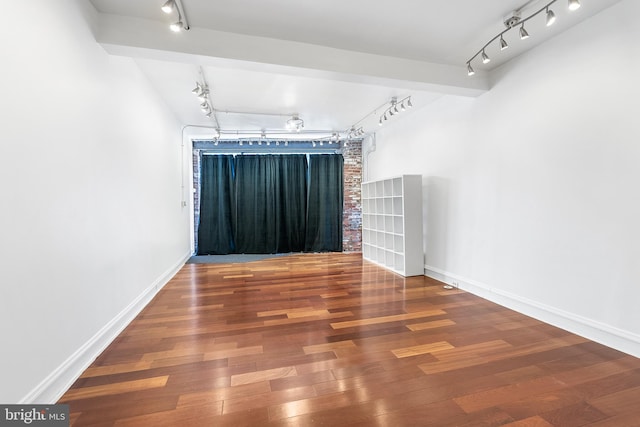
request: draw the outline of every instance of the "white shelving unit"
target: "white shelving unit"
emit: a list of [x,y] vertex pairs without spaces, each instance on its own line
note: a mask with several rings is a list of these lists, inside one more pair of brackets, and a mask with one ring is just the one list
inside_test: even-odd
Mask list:
[[397,177],[376,181],[362,183],[362,244],[363,258],[389,269],[404,276],[424,275],[422,209],[422,175],[404,175]]

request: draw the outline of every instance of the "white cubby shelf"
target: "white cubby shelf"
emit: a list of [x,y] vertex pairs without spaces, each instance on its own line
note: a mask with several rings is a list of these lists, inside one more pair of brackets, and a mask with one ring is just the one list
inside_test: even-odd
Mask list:
[[362,248],[363,258],[389,269],[404,276],[424,275],[422,199],[422,175],[403,175],[398,177],[362,183]]

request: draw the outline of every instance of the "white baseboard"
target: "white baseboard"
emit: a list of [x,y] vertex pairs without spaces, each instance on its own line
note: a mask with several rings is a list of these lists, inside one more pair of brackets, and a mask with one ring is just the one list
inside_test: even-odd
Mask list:
[[54,404],[65,393],[77,379],[106,348],[142,310],[151,300],[169,281],[180,269],[190,257],[189,252],[159,277],[122,311],[109,322],[37,386],[17,403],[22,404]]
[[640,335],[624,330],[532,300],[507,292],[493,288],[483,283],[454,274],[425,264],[425,275],[448,284],[454,284],[461,289],[488,300],[536,319],[576,334],[604,345],[640,358]]

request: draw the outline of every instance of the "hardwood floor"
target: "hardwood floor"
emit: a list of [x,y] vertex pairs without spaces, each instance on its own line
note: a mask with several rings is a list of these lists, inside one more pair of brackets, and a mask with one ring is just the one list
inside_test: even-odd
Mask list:
[[404,278],[362,260],[360,254],[312,254],[281,257],[243,264],[187,264],[138,317],[84,373],[59,402],[70,404],[72,426],[510,426],[515,427],[640,426],[640,360],[516,313],[459,290],[444,290],[441,283],[422,276]]

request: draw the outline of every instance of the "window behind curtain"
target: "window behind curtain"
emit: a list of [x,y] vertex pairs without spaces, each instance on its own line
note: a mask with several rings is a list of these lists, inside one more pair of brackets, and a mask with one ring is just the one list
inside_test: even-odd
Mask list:
[[[308,164],[306,155],[270,155],[239,155],[203,156],[201,180],[202,188],[198,254],[257,253],[268,253],[342,251],[342,235],[343,159],[341,155],[310,155]],[[206,183],[207,179],[216,181]],[[223,242],[214,241],[221,238]]]

